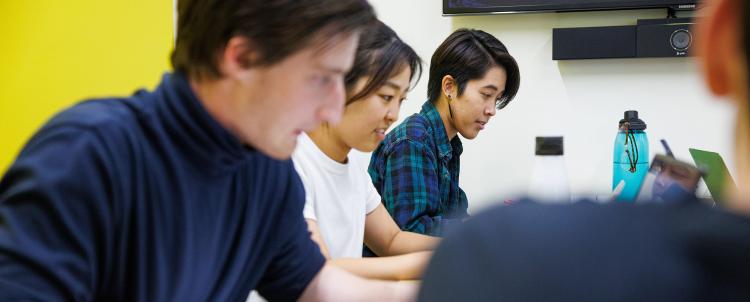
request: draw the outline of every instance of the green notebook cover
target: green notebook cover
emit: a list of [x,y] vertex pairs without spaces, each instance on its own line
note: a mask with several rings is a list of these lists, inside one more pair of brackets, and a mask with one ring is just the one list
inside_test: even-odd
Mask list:
[[710,193],[717,204],[723,204],[728,198],[728,192],[736,188],[734,181],[729,172],[725,163],[722,158],[718,153],[690,148],[689,151],[697,166],[705,172],[703,178]]

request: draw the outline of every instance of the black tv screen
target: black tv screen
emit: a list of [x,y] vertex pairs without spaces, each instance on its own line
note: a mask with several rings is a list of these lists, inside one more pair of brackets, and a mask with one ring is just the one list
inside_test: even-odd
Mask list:
[[605,10],[647,8],[666,8],[670,7],[682,9],[690,9],[694,8],[699,0],[443,0],[443,12],[445,15],[462,14],[473,14],[525,12],[566,11]]

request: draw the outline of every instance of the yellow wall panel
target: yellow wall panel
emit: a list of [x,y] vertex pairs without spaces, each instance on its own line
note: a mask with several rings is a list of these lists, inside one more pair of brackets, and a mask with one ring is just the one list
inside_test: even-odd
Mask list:
[[168,0],[77,0],[69,1],[49,0],[23,1],[0,1],[0,174],[8,168],[22,147],[35,131],[57,112],[86,98],[129,95],[139,88],[152,89],[158,82],[162,74],[170,69],[169,55],[173,46],[173,2]]

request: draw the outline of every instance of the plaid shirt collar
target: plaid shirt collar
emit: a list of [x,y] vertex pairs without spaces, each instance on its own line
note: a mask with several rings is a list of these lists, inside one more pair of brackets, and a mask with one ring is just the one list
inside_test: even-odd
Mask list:
[[446,130],[437,108],[429,100],[423,104],[420,113],[428,122],[433,132],[432,136],[437,146],[439,153],[439,157],[447,161],[453,157],[454,151],[456,156],[460,156],[463,150],[462,143],[457,134],[449,143]]

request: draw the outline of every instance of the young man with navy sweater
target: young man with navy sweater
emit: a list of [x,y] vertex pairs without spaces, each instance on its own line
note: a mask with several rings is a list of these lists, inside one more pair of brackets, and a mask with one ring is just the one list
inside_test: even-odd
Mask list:
[[360,30],[376,20],[371,6],[364,0],[245,0],[179,0],[177,38],[172,59],[175,73],[165,75],[154,92],[138,91],[132,97],[86,101],[58,114],[32,137],[0,182],[0,300],[79,301],[241,301],[254,288],[269,300],[404,300],[413,296],[413,286],[364,280],[325,264],[316,244],[310,239],[302,213],[304,190],[289,158],[301,132],[313,129],[322,122],[336,123],[342,113],[344,97],[343,76],[351,66]]

